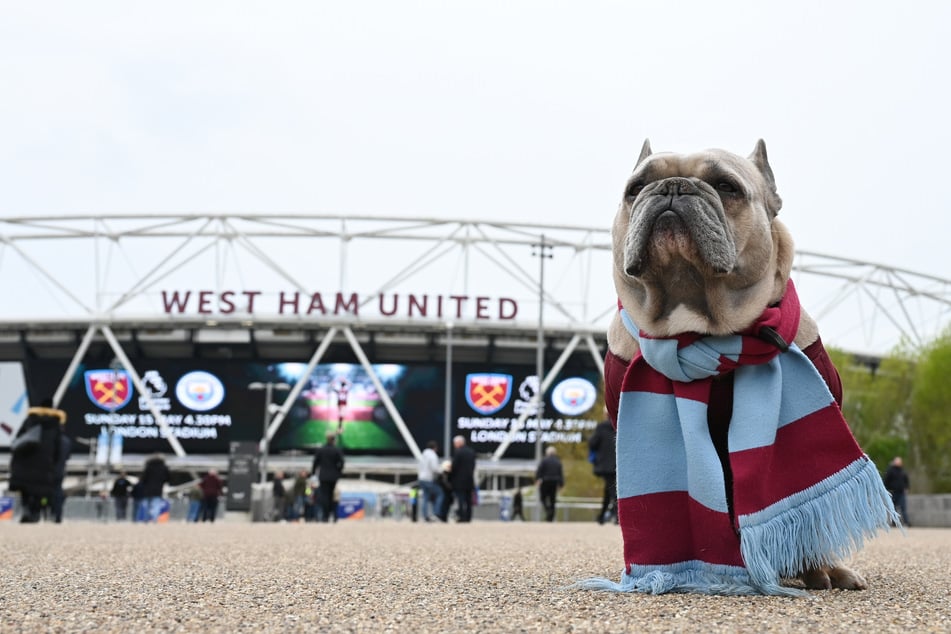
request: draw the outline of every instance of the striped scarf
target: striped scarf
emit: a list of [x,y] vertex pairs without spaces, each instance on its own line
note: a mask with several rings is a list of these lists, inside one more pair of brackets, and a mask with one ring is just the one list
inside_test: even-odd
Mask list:
[[[650,593],[697,592],[716,594],[803,594],[802,590],[781,586],[781,579],[797,576],[806,567],[829,565],[850,555],[880,528],[887,528],[894,512],[874,463],[860,450],[821,375],[793,341],[799,325],[800,305],[791,280],[779,305],[769,307],[752,327],[738,335],[716,336],[687,335],[664,339],[645,336],[622,308],[622,320],[640,345],[640,352],[631,360],[623,380],[617,420],[617,463],[619,518],[624,544],[625,569],[620,583],[591,579],[581,584],[587,588]],[[728,433],[729,465],[733,479],[731,516],[722,466],[711,439],[706,417],[713,378],[731,371],[734,375],[733,410]]]

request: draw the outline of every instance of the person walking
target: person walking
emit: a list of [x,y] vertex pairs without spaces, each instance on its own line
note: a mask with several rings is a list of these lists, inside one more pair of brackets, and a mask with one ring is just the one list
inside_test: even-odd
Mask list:
[[26,418],[17,433],[11,445],[9,491],[19,491],[23,506],[20,523],[37,523],[44,509],[50,507],[57,489],[56,471],[61,459],[62,445],[62,427],[66,421],[66,412],[53,407],[52,399],[46,397],[39,406],[28,409]]
[[434,441],[429,441],[422,454],[418,469],[419,494],[421,501],[420,510],[424,522],[433,522],[433,515],[437,515],[442,503],[442,490],[437,483],[437,479],[440,469],[439,457],[436,451],[438,444]]
[[161,454],[156,453],[146,461],[140,480],[146,513],[145,522],[157,522],[163,497],[164,487],[170,480],[170,472]]
[[563,468],[555,447],[549,446],[546,450],[544,458],[540,462],[536,471],[536,484],[539,488],[541,502],[546,514],[546,521],[553,522],[555,517],[557,492],[564,486]]
[[189,505],[186,520],[187,523],[196,523],[201,520],[203,508],[203,493],[199,483],[194,483],[188,487],[187,497],[189,501]]
[[202,479],[199,484],[202,494],[202,522],[209,521],[213,523],[216,517],[219,499],[223,494],[223,482],[219,476],[216,469],[210,469]]
[[588,443],[591,454],[594,474],[604,480],[602,503],[600,512],[597,518],[599,525],[611,521],[617,522],[616,439],[616,433],[610,420],[603,420],[597,426]]
[[274,476],[272,487],[272,500],[273,504],[271,517],[273,521],[281,521],[286,519],[286,489],[283,482],[285,475],[283,471],[277,471]]
[[452,440],[455,450],[451,465],[450,480],[457,505],[458,522],[463,523],[471,522],[473,497],[475,490],[475,476],[476,456],[474,451],[466,445],[464,436],[457,436]]
[[327,435],[325,444],[316,450],[311,472],[318,477],[320,498],[318,504],[322,511],[321,521],[328,522],[334,510],[334,496],[337,483],[342,474],[345,463],[343,452],[336,446],[336,436],[331,433]]
[[54,469],[54,482],[55,488],[52,499],[52,505],[51,505],[53,517],[55,523],[62,523],[63,511],[65,503],[65,492],[63,486],[66,474],[67,464],[72,448],[72,440],[64,433],[60,433],[60,449]]
[[305,520],[305,511],[307,492],[309,486],[308,483],[309,472],[305,469],[301,469],[295,478],[292,484],[292,504],[289,513],[289,519],[293,521],[301,521]]
[[512,514],[511,518],[513,522],[517,516],[523,523],[525,519],[523,513],[523,497],[521,487],[518,487],[513,497],[512,508]]
[[902,521],[905,526],[910,526],[907,511],[907,501],[906,494],[910,486],[909,478],[903,467],[903,460],[900,456],[896,456],[891,462],[883,479],[885,487],[891,495],[895,509],[899,512]]
[[117,521],[123,521],[127,519],[128,513],[128,503],[132,488],[132,483],[127,477],[125,471],[120,471],[118,476],[112,486],[110,494],[114,502],[115,513]]
[[440,470],[437,475],[436,482],[440,493],[439,502],[436,506],[436,516],[443,523],[448,522],[449,513],[453,499],[453,490],[451,480],[451,461],[445,459],[440,466]]

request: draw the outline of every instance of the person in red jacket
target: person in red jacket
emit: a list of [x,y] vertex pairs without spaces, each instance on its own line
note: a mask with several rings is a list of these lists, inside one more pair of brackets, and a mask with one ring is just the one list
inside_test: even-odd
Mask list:
[[213,523],[215,519],[217,511],[219,497],[223,495],[223,482],[215,469],[210,469],[202,479],[199,484],[202,494],[202,522],[209,521]]

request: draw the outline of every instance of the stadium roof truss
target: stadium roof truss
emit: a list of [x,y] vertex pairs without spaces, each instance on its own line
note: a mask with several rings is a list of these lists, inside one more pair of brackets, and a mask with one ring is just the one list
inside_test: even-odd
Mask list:
[[[265,345],[286,337],[313,350],[308,362],[313,370],[333,340],[345,340],[373,379],[378,382],[364,349],[368,332],[395,341],[417,341],[421,335],[443,344],[486,346],[486,339],[526,349],[557,340],[561,354],[542,380],[550,381],[567,358],[583,343],[601,369],[604,333],[617,305],[613,291],[610,228],[602,225],[588,227],[474,220],[319,214],[236,212],[0,217],[0,293],[7,299],[0,321],[0,348],[58,343],[73,359],[56,396],[60,396],[93,341],[104,339],[142,393],[146,393],[125,349],[131,345],[171,346],[184,340]],[[797,250],[793,273],[803,305],[820,323],[826,344],[877,357],[901,343],[923,346],[947,324],[951,307],[951,280],[874,263]],[[274,435],[301,389],[303,378],[274,416],[263,444]],[[420,452],[392,402],[384,403],[414,455]],[[175,437],[167,434],[175,453],[185,455]],[[153,408],[153,414],[163,427],[162,415]],[[508,442],[495,453],[500,458]]]

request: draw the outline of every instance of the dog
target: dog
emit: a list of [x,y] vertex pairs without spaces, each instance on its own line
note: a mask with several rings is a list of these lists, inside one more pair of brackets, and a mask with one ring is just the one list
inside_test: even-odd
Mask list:
[[[685,333],[728,335],[743,331],[785,294],[794,258],[793,238],[777,216],[782,206],[763,140],[759,140],[748,159],[717,148],[690,154],[654,153],[646,140],[627,184],[612,227],[614,282],[620,304],[641,331],[652,337],[669,337]],[[816,323],[803,309],[794,342],[814,363],[833,393],[841,401],[841,383],[821,343]],[[808,589],[865,589],[868,585],[860,575],[840,565],[804,568],[798,577]],[[618,371],[638,353],[638,343],[625,326],[618,312],[608,328],[609,355],[616,363],[606,365],[606,374]],[[710,421],[710,433],[724,466],[725,481],[732,482],[726,458],[729,408],[725,420]]]

